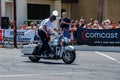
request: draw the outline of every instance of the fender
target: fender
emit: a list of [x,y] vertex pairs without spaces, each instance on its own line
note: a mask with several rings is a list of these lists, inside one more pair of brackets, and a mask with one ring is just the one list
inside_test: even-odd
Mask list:
[[72,46],[66,46],[65,49],[65,51],[75,51],[75,48]]
[[72,46],[65,46],[67,47],[62,47],[61,50],[60,55],[60,57],[61,59],[64,52],[66,55],[66,51],[68,51],[72,52],[76,51],[74,47]]

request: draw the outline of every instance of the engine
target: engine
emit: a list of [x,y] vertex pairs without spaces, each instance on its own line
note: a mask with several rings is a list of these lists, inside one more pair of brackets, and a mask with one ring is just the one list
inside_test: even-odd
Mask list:
[[58,43],[59,40],[55,38],[55,39],[52,40],[51,43],[52,46],[56,46],[59,45],[59,41]]

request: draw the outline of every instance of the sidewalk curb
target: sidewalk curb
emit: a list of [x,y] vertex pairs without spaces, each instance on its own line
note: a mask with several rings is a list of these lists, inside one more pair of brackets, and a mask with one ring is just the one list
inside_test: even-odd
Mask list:
[[[115,46],[87,46],[87,45],[82,45],[82,46],[75,45],[74,47],[75,47],[75,48],[77,51],[103,51],[103,52],[120,52],[120,47],[117,46],[116,48]],[[0,46],[0,48],[11,48],[11,47],[4,47],[4,46]],[[21,48],[20,45],[19,48]],[[12,48],[13,48],[13,47]]]
[[120,52],[120,47],[116,46],[118,47],[110,46],[88,46],[84,45],[86,46],[74,46],[77,51],[98,51],[111,52]]

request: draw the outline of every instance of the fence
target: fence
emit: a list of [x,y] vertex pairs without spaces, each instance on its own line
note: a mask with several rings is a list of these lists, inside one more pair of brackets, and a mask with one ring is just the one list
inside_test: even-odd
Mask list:
[[[37,39],[36,34],[37,36],[37,32],[34,31],[36,30],[17,30],[17,44],[19,45],[23,45],[31,43],[35,42],[34,43],[38,42]],[[8,45],[10,46],[8,47],[13,47],[14,41],[14,31],[11,29],[1,29],[0,32],[0,40],[1,46],[2,44],[5,48],[7,44]],[[72,37],[71,42],[72,45],[76,44],[76,39],[73,39]],[[71,35],[72,32],[69,34],[73,37],[72,33]]]
[[77,33],[77,43],[81,45],[86,45],[101,46],[120,46],[120,29],[119,28],[117,29],[100,30],[88,29],[82,28],[78,28]]
[[[17,43],[18,45],[32,43],[30,42],[34,42],[35,31],[33,30],[17,30]],[[0,41],[1,45],[6,46],[6,45],[10,45],[12,48],[12,46],[14,43],[14,31],[11,29],[4,29],[0,30]]]
[[[72,34],[74,33],[69,31],[70,35],[71,42],[72,45],[85,45],[100,46],[120,46],[120,29],[100,30],[87,29],[83,28],[78,28],[75,35]],[[33,30],[17,30],[17,44],[20,46],[31,43],[36,42],[38,42],[34,39],[36,38],[35,34],[36,36],[36,32]],[[0,44],[6,47],[6,45],[9,45],[9,47],[13,47],[14,41],[14,31],[10,29],[1,29],[0,32]],[[71,37],[75,37],[73,38],[71,38]]]

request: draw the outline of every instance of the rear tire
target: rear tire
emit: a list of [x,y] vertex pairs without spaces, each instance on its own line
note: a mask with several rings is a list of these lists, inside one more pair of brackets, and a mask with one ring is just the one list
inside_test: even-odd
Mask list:
[[31,60],[30,61],[34,62],[38,62],[40,59],[40,57],[33,56],[31,57],[27,57]]
[[74,62],[76,57],[76,53],[74,51],[70,52],[72,51],[66,51],[66,54],[64,53],[63,52],[62,59],[66,64],[70,64]]
[[34,56],[31,56],[27,57],[31,60],[30,61],[34,62],[38,62],[40,59],[40,57],[36,57],[35,55],[38,55],[38,51],[39,47],[37,46],[36,46],[32,54]]

